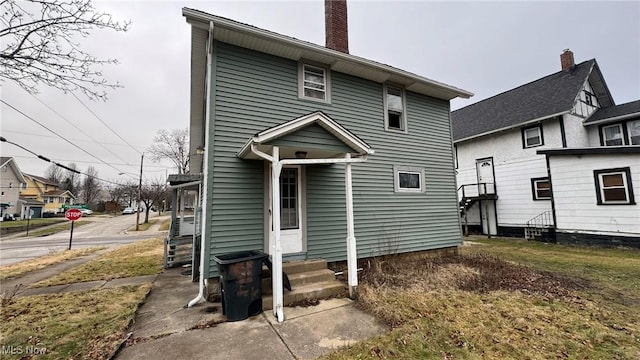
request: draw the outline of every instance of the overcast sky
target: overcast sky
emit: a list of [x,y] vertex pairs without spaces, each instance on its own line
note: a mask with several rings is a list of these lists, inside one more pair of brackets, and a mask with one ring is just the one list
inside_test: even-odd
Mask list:
[[[348,5],[349,47],[352,54],[383,63],[476,93],[471,99],[455,99],[451,108],[457,109],[560,70],[560,53],[567,48],[573,50],[577,64],[595,57],[616,103],[620,104],[640,99],[640,2],[535,2],[350,1]],[[135,176],[118,176],[119,172],[137,174],[140,164],[140,155],[151,143],[158,129],[188,128],[190,29],[181,14],[181,8],[186,6],[324,46],[324,0],[283,2],[248,2],[100,1],[93,3],[97,9],[111,13],[117,20],[132,20],[132,26],[129,32],[97,31],[84,43],[85,49],[100,57],[117,58],[121,64],[103,69],[107,79],[123,84],[124,88],[110,91],[108,102],[93,102],[80,95],[80,100],[121,137],[110,131],[74,97],[43,87],[35,98],[10,82],[3,82],[1,98],[71,141],[96,158],[78,149],[2,104],[0,134],[10,140],[61,163],[75,162],[83,172],[91,164],[97,169],[101,178],[114,181],[130,179]],[[13,146],[1,143],[1,156],[14,156],[23,172],[43,175],[48,164]],[[164,179],[166,171],[175,172],[169,163],[157,164],[145,159],[145,179]],[[136,148],[131,148],[120,137]]]

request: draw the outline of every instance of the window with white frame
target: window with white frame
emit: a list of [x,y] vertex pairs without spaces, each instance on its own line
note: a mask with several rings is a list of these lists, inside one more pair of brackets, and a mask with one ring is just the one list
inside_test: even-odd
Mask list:
[[424,192],[424,168],[405,166],[394,166],[394,192]]
[[535,178],[531,179],[532,185],[533,200],[547,200],[551,199],[551,188],[549,179],[545,177],[546,178]]
[[632,145],[640,145],[640,120],[634,120],[636,121],[631,121],[627,123],[627,127],[629,136],[629,144]]
[[608,169],[598,170],[594,170],[594,175],[596,186],[597,203],[600,205],[618,205],[635,204],[633,189],[631,182],[630,167],[624,168]]
[[384,89],[385,125],[385,129],[405,131],[407,130],[406,121],[406,105],[404,89],[397,87],[385,84]]
[[613,125],[604,126],[601,128],[602,134],[603,146],[619,146],[624,145],[622,124],[615,124]]
[[530,148],[540,146],[544,144],[543,140],[542,127],[540,124],[535,126],[522,129],[523,148]]
[[299,69],[299,96],[302,98],[325,102],[330,102],[330,94],[329,73],[326,68],[301,63]]

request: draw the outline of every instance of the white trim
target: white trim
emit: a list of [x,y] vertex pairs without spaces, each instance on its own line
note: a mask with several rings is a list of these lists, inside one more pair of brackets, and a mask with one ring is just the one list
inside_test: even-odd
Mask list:
[[358,284],[357,273],[357,250],[354,226],[353,196],[352,183],[352,175],[351,162],[347,161],[351,159],[351,154],[347,153],[345,156],[345,189],[347,225],[347,260],[348,274],[349,296],[354,300],[357,296],[357,288]]
[[[629,189],[629,185],[627,182],[627,172],[623,171],[614,171],[610,172],[603,172],[597,174],[598,178],[598,183],[600,194],[602,204],[623,204],[621,205],[628,204],[632,202],[630,198]],[[606,201],[604,189],[605,191],[604,181],[603,176],[609,176],[611,175],[620,175],[623,181],[623,185],[614,187],[607,187],[606,189],[615,189],[624,188],[625,194],[625,200],[614,200]]]
[[[608,125],[601,127],[600,132],[601,130],[602,142],[603,146],[607,147],[610,146],[623,146],[625,145],[625,141],[623,124],[621,123],[618,123],[614,124]],[[615,144],[609,145],[608,146],[607,141],[605,129],[607,128],[611,128],[616,126],[619,130],[619,136],[620,134],[619,140],[623,143],[619,144]],[[610,140],[616,140],[619,138],[614,138]]]
[[340,140],[360,154],[373,154],[374,152],[369,145],[356,137],[339,124],[321,112],[314,112],[314,113],[303,116],[263,131],[251,138],[245,143],[236,155],[241,158],[247,155],[254,144],[261,144],[294,132],[311,124],[315,123],[334,135]]
[[[391,77],[397,77],[410,83],[413,82],[432,88],[436,92],[444,92],[451,97],[440,97],[449,100],[456,97],[469,98],[474,95],[473,93],[450,85],[433,80],[402,70],[359,57],[286,36],[231,20],[184,7],[183,6],[182,13],[193,26],[203,26],[211,21],[219,28],[253,37],[256,43],[273,43],[272,47],[280,45],[285,45],[294,47],[300,50],[300,53],[307,51],[318,55],[331,58],[338,62],[344,62],[353,67],[360,65],[380,74],[387,74]],[[200,22],[200,24],[194,23],[193,20]],[[429,95],[425,91],[425,95]],[[351,75],[358,75],[353,73]]]
[[[300,61],[298,67],[298,95],[299,99],[308,100],[324,103],[331,104],[331,82],[330,69],[323,65],[314,64],[314,62]],[[304,91],[305,88],[304,85],[305,80],[304,75],[305,67],[315,68],[323,71],[324,89],[324,99],[317,98],[305,96]]]
[[[393,167],[394,185],[394,192],[399,193],[421,193],[425,192],[425,179],[424,168],[408,166],[397,165]],[[400,182],[399,177],[400,173],[416,174],[419,175],[419,188],[400,188]]]
[[[551,198],[551,194],[546,197],[541,197],[538,195],[538,191],[541,190],[547,190],[551,193],[551,189],[550,181],[548,177],[543,178],[534,180],[533,181],[534,200],[550,200]],[[544,182],[548,183],[549,187],[545,189],[546,188],[539,189],[538,184],[540,182]]]
[[632,113],[609,118],[607,118],[591,122],[586,122],[588,119],[583,120],[583,125],[588,126],[592,125],[596,125],[604,123],[614,122],[620,120],[626,120],[626,119],[635,117],[640,116],[640,112],[636,112]]
[[[383,87],[384,118],[384,125],[385,131],[393,132],[408,133],[407,109],[406,98],[406,92],[404,87],[391,84],[384,84]],[[395,128],[389,127],[389,121],[388,94],[389,86],[394,90],[399,90],[401,99],[402,107],[402,112],[400,122],[400,128]]]
[[526,127],[528,125],[533,124],[559,116],[572,113],[569,110],[538,118],[506,127],[497,129],[474,135],[454,141],[455,144],[469,140],[488,135],[518,128],[522,127]]
[[[542,134],[542,127],[540,123],[538,126],[535,126],[527,128],[522,130],[523,134],[524,148],[530,148],[537,147],[543,145]],[[537,133],[538,143],[534,144],[529,144],[527,134],[528,131],[532,131],[533,130],[537,130]]]

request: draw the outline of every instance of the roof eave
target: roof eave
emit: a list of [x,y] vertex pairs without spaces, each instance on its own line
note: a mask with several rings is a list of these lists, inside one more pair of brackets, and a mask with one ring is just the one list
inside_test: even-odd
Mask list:
[[572,110],[568,110],[561,112],[550,115],[548,115],[538,118],[519,123],[514,125],[474,135],[465,138],[454,140],[454,143],[458,143],[466,141],[493,134],[510,130],[524,126],[537,123],[546,120],[559,116],[566,115],[564,114],[569,114]]
[[[334,50],[269,31],[239,23],[234,21],[188,8],[183,8],[183,14],[192,25],[208,29],[210,21],[214,23],[214,28],[218,27],[253,36],[259,41],[274,42],[282,46],[291,46],[332,59],[331,69],[339,68],[342,63],[364,67],[376,75],[377,81],[384,83],[388,80],[396,82],[406,86],[409,91],[417,92],[445,100],[450,100],[457,97],[464,98],[469,98],[473,96],[472,92],[404,71],[396,68],[359,57]],[[214,38],[219,39],[215,31]],[[350,73],[342,69],[341,72]],[[300,56],[294,60],[299,60]]]

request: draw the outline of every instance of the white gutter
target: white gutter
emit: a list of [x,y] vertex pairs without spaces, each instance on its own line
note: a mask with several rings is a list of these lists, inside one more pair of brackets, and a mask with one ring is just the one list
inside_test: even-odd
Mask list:
[[283,35],[213,15],[187,8],[183,8],[182,11],[183,16],[204,22],[208,22],[215,21],[216,26],[238,32],[252,35],[267,40],[275,41],[298,48],[359,65],[368,67],[379,71],[406,78],[413,81],[444,90],[456,96],[453,97],[469,98],[473,96],[473,93],[453,86],[430,79],[399,69],[363,58],[355,56]]
[[587,123],[587,119],[583,120],[583,125],[587,126],[591,125],[595,125],[603,123],[607,123],[621,120],[625,120],[631,118],[640,116],[640,112],[634,112],[636,113],[632,113],[618,116],[609,118],[607,118]]
[[207,200],[209,184],[208,170],[209,158],[211,152],[209,140],[209,134],[211,119],[210,105],[211,99],[211,76],[213,56],[213,36],[214,24],[211,20],[210,23],[207,44],[207,59],[205,95],[206,106],[205,123],[205,136],[204,143],[207,148],[204,155],[203,174],[202,186],[203,190],[203,196],[201,216],[201,240],[200,253],[199,276],[199,291],[197,296],[188,303],[188,308],[202,301],[206,301],[204,294],[205,284],[204,264],[206,259],[205,254],[206,237],[204,233],[206,230],[204,227],[208,212],[208,205]]
[[571,109],[566,111],[560,112],[555,114],[549,115],[531,120],[507,127],[497,129],[489,131],[457,140],[454,140],[454,143],[458,143],[469,140],[488,135],[509,130],[517,128],[542,121],[555,117],[571,113]]

